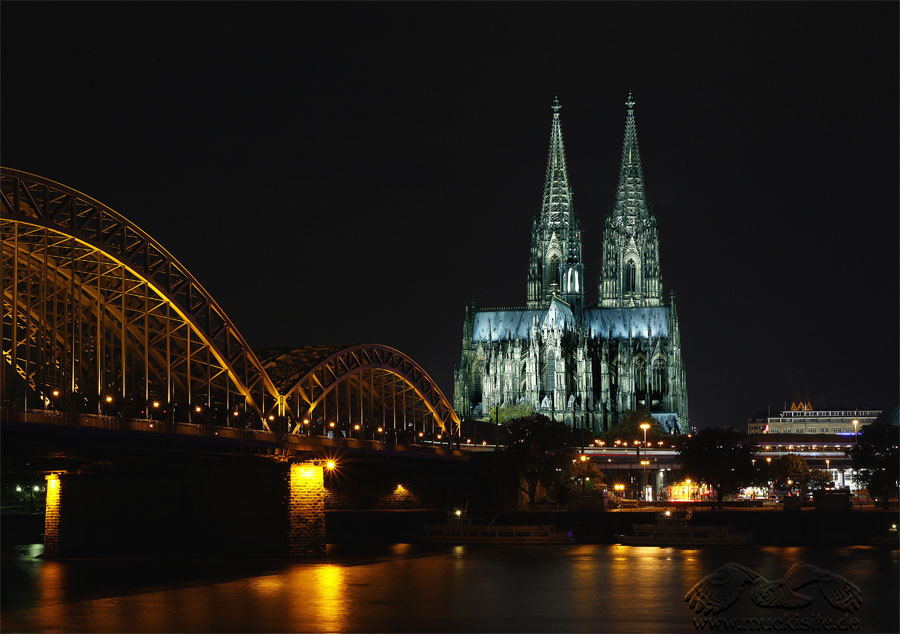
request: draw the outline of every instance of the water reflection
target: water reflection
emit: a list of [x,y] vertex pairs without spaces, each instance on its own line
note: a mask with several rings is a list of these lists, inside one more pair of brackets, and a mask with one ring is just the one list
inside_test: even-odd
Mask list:
[[[462,546],[425,550],[418,545],[398,544],[370,555],[334,556],[326,563],[282,563],[263,573],[187,580],[147,585],[145,580],[158,573],[149,562],[117,562],[31,561],[36,581],[31,599],[13,606],[3,605],[4,631],[188,632],[327,631],[570,631],[693,632],[691,615],[682,597],[695,582],[730,560],[748,566],[769,578],[781,577],[794,561],[802,560],[846,576],[863,589],[864,605],[859,614],[864,631],[897,631],[898,551],[850,548],[829,549],[775,548],[716,550],[586,545],[502,547]],[[122,569],[145,585],[128,585]],[[111,584],[98,589],[97,577],[105,577]]]

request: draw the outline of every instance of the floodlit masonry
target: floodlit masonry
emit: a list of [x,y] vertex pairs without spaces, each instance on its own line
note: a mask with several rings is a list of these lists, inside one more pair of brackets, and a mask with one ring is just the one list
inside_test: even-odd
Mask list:
[[666,432],[679,433],[688,430],[688,397],[674,293],[665,295],[660,266],[657,222],[646,198],[636,130],[633,98],[629,92],[619,180],[614,206],[606,218],[597,304],[585,304],[585,268],[583,264],[580,221],[575,214],[562,137],[559,99],[554,99],[549,154],[541,213],[534,218],[527,281],[527,306],[508,308],[467,307],[463,328],[461,361],[455,373],[454,406],[459,417],[490,418],[500,406],[522,405],[556,419],[599,432],[618,422],[625,410],[649,409]]

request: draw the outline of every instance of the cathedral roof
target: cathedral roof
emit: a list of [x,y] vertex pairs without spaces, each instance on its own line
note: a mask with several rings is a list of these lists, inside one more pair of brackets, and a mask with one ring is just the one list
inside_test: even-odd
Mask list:
[[475,314],[472,338],[474,342],[492,342],[521,339],[526,340],[530,338],[532,326],[536,325],[539,329],[547,329],[554,328],[564,330],[572,330],[576,328],[576,322],[573,312],[567,303],[555,297],[547,309],[514,309],[480,310]]
[[656,307],[608,308],[591,308],[585,310],[585,323],[589,336],[594,339],[608,339],[647,338],[652,335],[654,337],[668,337],[669,331],[669,309],[663,305]]
[[483,310],[476,313],[474,318],[473,337],[473,342],[493,342],[514,339],[529,339],[533,320],[537,319],[539,324],[547,311],[542,309],[537,310],[519,309],[512,309],[508,310]]
[[[530,339],[533,322],[541,329],[554,327],[564,330],[573,330],[578,327],[572,309],[564,302],[555,297],[548,309],[514,309],[480,310],[474,314],[473,342],[492,342]],[[669,337],[669,308],[664,306],[654,307],[610,308],[590,308],[584,310],[586,334],[593,339],[618,339],[660,337]]]
[[559,112],[561,108],[558,97],[554,97],[550,144],[542,205],[541,220],[544,226],[554,228],[562,226],[568,226],[574,222],[574,218],[572,210],[572,194],[569,184],[563,140],[561,129]]
[[649,209],[647,205],[635,123],[634,108],[635,103],[630,90],[626,102],[627,110],[625,132],[620,170],[620,174],[613,214],[614,217],[650,217]]

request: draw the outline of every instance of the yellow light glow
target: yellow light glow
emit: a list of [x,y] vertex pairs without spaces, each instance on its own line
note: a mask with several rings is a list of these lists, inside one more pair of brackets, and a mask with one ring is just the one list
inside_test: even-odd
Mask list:
[[238,411],[234,411],[233,413],[233,417],[234,415],[235,417],[239,415],[239,412]]
[[52,393],[52,394],[54,397],[58,397],[59,395],[59,390],[54,390]]
[[334,470],[337,464],[333,461],[329,460],[326,464],[326,468],[330,470]]
[[588,458],[583,453],[580,457],[580,460],[583,462],[587,460]]
[[650,463],[650,461],[648,460],[643,460],[639,463],[642,465],[649,465]]
[[202,411],[202,407],[198,405],[198,406],[195,407],[195,411],[198,413]]
[[435,437],[439,440],[441,440],[443,435],[439,434]]
[[418,435],[419,437],[423,437],[424,435],[424,433],[423,432],[419,432]]
[[463,512],[459,509],[456,509],[455,512],[454,512],[457,517],[460,517],[462,513]]
[[668,509],[666,512],[665,510],[665,516],[669,517],[670,515],[671,517],[671,513]]
[[275,418],[274,415],[269,415],[268,418],[269,421],[274,421]]
[[335,421],[334,423],[333,421],[329,423],[329,427],[332,428],[336,427],[335,426]]
[[308,419],[304,419],[303,422],[304,425],[309,425],[309,421]]
[[106,400],[107,403],[111,403],[113,401],[113,397],[109,395],[107,395],[105,400]]
[[689,485],[692,483],[692,480],[689,478],[684,481]]
[[647,423],[642,423],[640,426],[641,429],[646,430],[650,428],[650,425]]
[[161,404],[157,401],[154,401],[152,405],[154,408],[158,408],[160,405]]
[[360,430],[360,426],[361,425],[357,424],[355,425],[354,426],[354,430],[358,431]]
[[382,427],[378,427],[377,430],[378,433],[382,433],[383,432],[383,428]]

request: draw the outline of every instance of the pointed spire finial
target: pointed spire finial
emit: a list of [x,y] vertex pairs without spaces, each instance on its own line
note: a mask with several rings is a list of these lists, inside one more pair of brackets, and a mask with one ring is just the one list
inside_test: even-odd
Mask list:
[[635,104],[635,102],[633,98],[633,95],[631,90],[629,90],[628,93],[626,102],[626,106],[627,106],[629,110],[632,110]]
[[558,113],[560,111],[561,107],[558,96],[558,94],[555,94],[553,99],[553,103],[552,108],[554,112],[554,113]]

